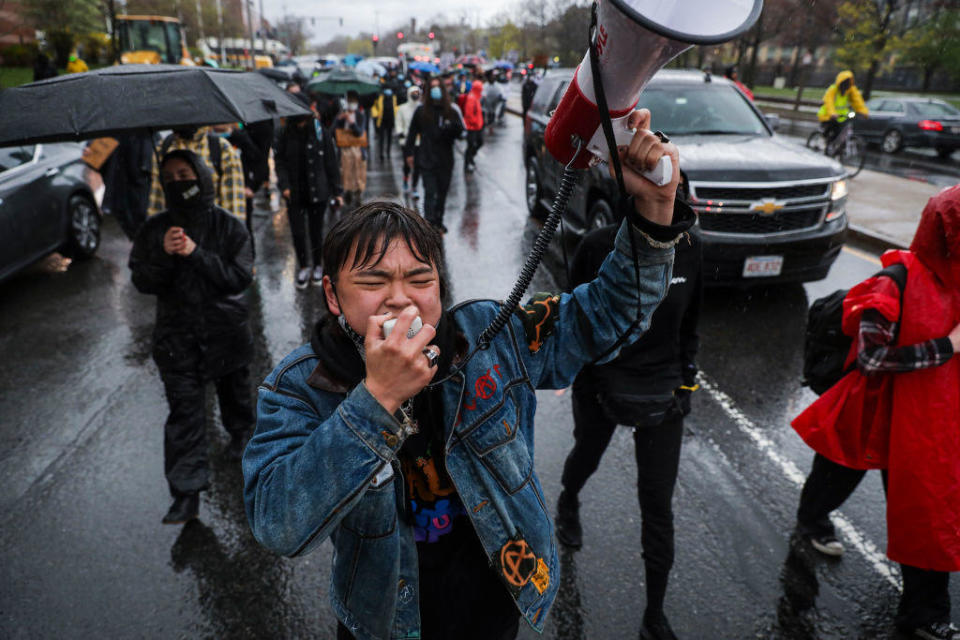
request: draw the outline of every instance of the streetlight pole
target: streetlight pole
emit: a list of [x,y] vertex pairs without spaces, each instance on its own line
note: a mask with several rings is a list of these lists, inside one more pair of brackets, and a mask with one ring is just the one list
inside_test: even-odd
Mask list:
[[218,41],[220,51],[219,62],[220,66],[226,66],[225,46],[224,41],[223,23],[222,0],[217,0],[216,4],[219,30]]
[[267,50],[266,43],[266,35],[264,32],[264,17],[263,0],[260,0],[259,5],[260,10],[259,23],[259,30],[261,34],[261,45],[265,55]]
[[255,54],[252,17],[251,7],[253,3],[253,0],[246,0],[249,45],[250,59],[249,63],[251,70],[255,69]]

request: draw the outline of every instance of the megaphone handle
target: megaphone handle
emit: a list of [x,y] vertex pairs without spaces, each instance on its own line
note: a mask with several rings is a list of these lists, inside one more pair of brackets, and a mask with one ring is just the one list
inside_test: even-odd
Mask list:
[[[653,170],[639,172],[645,177],[658,186],[664,186],[670,182],[673,171],[672,160],[670,156],[662,156]],[[627,128],[629,116],[612,119],[615,140],[618,146],[628,146],[633,138],[635,131]],[[603,160],[610,162],[608,146],[602,128],[598,128],[587,147],[589,151]]]
[[663,186],[669,183],[672,177],[673,172],[672,159],[668,154],[659,159],[657,165],[653,170],[639,172],[646,178],[658,186]]

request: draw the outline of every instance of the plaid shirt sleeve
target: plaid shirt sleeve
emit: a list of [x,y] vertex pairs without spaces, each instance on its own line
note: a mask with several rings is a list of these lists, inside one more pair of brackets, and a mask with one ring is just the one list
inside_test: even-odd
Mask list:
[[165,199],[165,195],[159,177],[159,172],[156,160],[154,157],[151,161],[151,182],[147,213],[148,216],[152,216],[162,211],[166,208]]
[[245,220],[247,213],[246,209],[245,182],[239,150],[224,141],[221,145],[221,168],[222,172],[218,188],[218,204],[241,220]]
[[863,313],[859,327],[857,365],[860,371],[865,375],[874,375],[882,373],[899,373],[935,367],[945,363],[953,356],[953,349],[949,338],[945,337],[930,340],[917,344],[901,346],[892,346],[897,332],[897,322],[889,321],[878,310],[870,309]]

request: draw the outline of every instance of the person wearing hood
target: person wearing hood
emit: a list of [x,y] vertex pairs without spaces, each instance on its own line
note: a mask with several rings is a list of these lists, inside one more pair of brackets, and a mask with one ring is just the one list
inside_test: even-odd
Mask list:
[[72,52],[69,56],[66,68],[66,73],[79,73],[86,72],[89,70],[88,66],[83,59],[80,58],[76,52]]
[[[408,100],[397,109],[396,131],[401,148],[405,146],[407,133],[409,130],[413,114],[420,105],[421,91],[419,86],[413,85],[408,91]],[[403,166],[403,192],[405,196],[412,192],[414,201],[420,197],[417,188],[419,178],[419,168],[415,162],[412,168],[404,161]],[[414,140],[414,148],[418,145],[420,141]]]
[[366,186],[367,170],[367,154],[368,142],[366,113],[360,108],[358,92],[348,91],[346,101],[346,109],[337,116],[335,122],[336,142],[340,152],[341,174],[343,188],[347,195],[348,202],[354,207],[359,206]]
[[244,292],[252,281],[253,258],[249,234],[241,221],[215,204],[212,174],[196,154],[185,149],[168,152],[160,163],[167,208],[149,219],[139,229],[128,261],[133,283],[141,293],[158,296],[152,355],[163,382],[170,411],[164,427],[164,470],[173,502],[162,523],[179,524],[198,517],[199,493],[209,487],[205,391],[208,382],[215,382],[224,427],[230,435],[229,456],[239,459],[255,420],[248,368],[253,356],[253,341],[248,318],[248,305]]
[[823,103],[820,108],[817,115],[828,141],[832,141],[840,131],[844,122],[848,119],[848,112],[853,111],[864,117],[869,117],[869,110],[866,105],[859,90],[855,85],[853,72],[849,70],[839,72],[834,83],[828,88],[823,97]]
[[377,146],[379,159],[382,164],[386,155],[389,160],[392,144],[392,136],[395,125],[398,106],[398,101],[394,85],[385,83],[371,109],[371,116],[374,120],[375,129],[377,138]]
[[313,115],[288,120],[281,134],[276,148],[275,163],[279,190],[286,201],[288,218],[298,263],[295,285],[299,290],[311,285],[320,286],[322,279],[322,252],[324,217],[331,200],[338,206],[342,204],[339,166],[333,136],[321,125],[316,101],[310,103],[305,97],[302,102],[311,109]]
[[[464,128],[461,112],[456,105],[451,103],[448,93],[444,91],[440,78],[434,76],[430,81],[428,94],[425,101],[414,113],[404,149],[404,156],[408,166],[413,167],[418,162],[425,190],[424,218],[444,233],[448,230],[443,223],[445,203],[450,184],[454,161],[453,149],[454,141],[462,135]],[[419,147],[413,143],[419,138]]]
[[868,469],[882,469],[887,496],[888,558],[901,564],[904,588],[894,623],[900,631],[930,640],[960,640],[960,632],[950,622],[949,573],[960,570],[960,408],[960,294],[960,184],[932,197],[924,210],[910,250],[887,251],[881,258],[885,268],[897,265],[907,273],[903,290],[891,276],[877,275],[851,288],[843,303],[843,333],[856,336],[846,363],[853,369],[792,422],[794,429],[817,454],[799,500],[797,532],[820,552],[838,557],[844,551],[828,515],[850,496]]
[[482,103],[483,83],[479,80],[475,80],[464,102],[464,121],[467,132],[467,146],[464,157],[464,172],[471,172],[475,170],[474,158],[483,144],[484,117]]
[[[245,222],[246,217],[246,185],[240,151],[222,140],[209,127],[187,126],[175,129],[163,141],[160,146],[160,157],[164,156],[167,152],[182,149],[194,152],[213,176],[214,184],[215,204]],[[151,172],[151,184],[147,215],[152,216],[164,210],[166,205],[165,194],[158,166],[154,160]]]

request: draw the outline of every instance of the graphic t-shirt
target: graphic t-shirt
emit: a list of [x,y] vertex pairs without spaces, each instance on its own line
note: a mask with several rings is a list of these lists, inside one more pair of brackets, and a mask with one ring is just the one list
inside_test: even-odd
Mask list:
[[433,543],[452,531],[455,519],[466,514],[455,488],[445,468],[433,451],[436,442],[431,440],[423,433],[418,433],[409,437],[400,455],[400,459],[407,486],[407,494],[414,520],[415,541],[420,542]]

